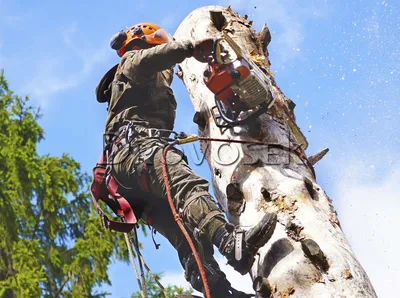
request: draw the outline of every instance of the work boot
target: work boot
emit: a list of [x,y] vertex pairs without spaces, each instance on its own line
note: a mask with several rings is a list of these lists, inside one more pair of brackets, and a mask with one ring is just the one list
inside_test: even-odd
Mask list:
[[273,213],[267,213],[257,225],[246,231],[234,226],[231,224],[225,224],[226,233],[222,238],[222,240],[219,246],[219,250],[227,259],[229,264],[237,271],[243,275],[249,272],[254,262],[256,254],[259,248],[265,245],[271,237],[275,229],[277,221],[277,216]]

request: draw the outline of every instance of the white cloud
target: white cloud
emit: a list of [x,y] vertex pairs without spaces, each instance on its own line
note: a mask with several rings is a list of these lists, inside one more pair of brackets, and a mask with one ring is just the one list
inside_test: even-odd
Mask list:
[[190,284],[187,282],[184,276],[183,270],[181,271],[172,271],[174,272],[168,271],[164,273],[163,272],[163,276],[160,282],[165,286],[172,285],[177,285],[175,286],[186,288],[184,289],[190,288]]
[[337,189],[335,193],[336,205],[343,229],[354,251],[356,256],[363,266],[371,280],[379,297],[394,297],[393,293],[400,293],[400,260],[399,256],[400,238],[398,219],[398,215],[400,211],[400,193],[399,189],[400,175],[400,165],[391,167],[391,171],[382,176],[374,168],[362,161],[349,162],[352,166],[342,169],[347,175],[338,178]]
[[[252,288],[252,282],[249,275],[243,276],[237,272],[230,266],[226,264],[226,259],[218,253],[216,253],[215,257],[221,269],[226,275],[231,284],[235,289],[248,293],[254,293],[254,290]],[[183,270],[181,271],[165,272],[161,281],[163,285],[175,285],[186,288],[190,288],[190,284],[185,280]],[[194,294],[202,294],[195,291]]]
[[[50,97],[59,92],[75,88],[84,82],[98,65],[105,64],[113,54],[105,42],[100,46],[92,46],[88,48],[86,43],[84,48],[77,39],[77,26],[74,24],[64,30],[62,36],[62,45],[59,46],[60,50],[56,55],[49,53],[50,58],[37,62],[38,67],[36,73],[22,91],[23,93],[27,93],[43,107],[47,106]],[[71,63],[70,59],[74,59],[73,65],[77,65],[76,70],[67,73],[63,70]]]
[[238,290],[248,293],[254,293],[254,291],[252,287],[252,283],[251,279],[249,275],[244,276],[235,271],[230,265],[227,265],[226,260],[223,256],[217,254],[216,259],[221,269],[227,276],[227,278],[235,289]]

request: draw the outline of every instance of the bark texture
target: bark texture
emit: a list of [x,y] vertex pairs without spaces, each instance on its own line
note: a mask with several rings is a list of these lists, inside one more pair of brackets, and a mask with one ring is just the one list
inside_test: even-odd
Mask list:
[[[294,103],[282,93],[270,72],[270,64],[267,47],[272,38],[266,25],[260,32],[255,32],[246,16],[242,17],[227,8],[216,6],[208,6],[194,10],[181,24],[173,37],[180,40],[195,40],[218,35],[223,31],[228,33],[264,70],[271,77],[274,93],[277,98],[275,104],[269,112],[263,115],[251,125],[225,129],[217,128],[209,111],[215,104],[213,95],[203,83],[203,72],[206,66],[191,57],[180,64],[178,74],[183,80],[198,114],[199,134],[203,136],[260,141],[270,144],[283,146],[253,146],[222,143],[202,143],[201,147],[213,172],[212,184],[218,201],[227,213],[230,221],[247,228],[256,224],[266,211],[277,213],[279,222],[272,238],[261,250],[251,271],[254,287],[258,297],[331,297],[377,297],[368,277],[352,251],[343,233],[331,200],[317,183],[312,165],[324,156],[326,150],[318,155],[310,162],[303,151],[307,148],[307,141],[295,123]],[[292,151],[284,150],[291,147]]]

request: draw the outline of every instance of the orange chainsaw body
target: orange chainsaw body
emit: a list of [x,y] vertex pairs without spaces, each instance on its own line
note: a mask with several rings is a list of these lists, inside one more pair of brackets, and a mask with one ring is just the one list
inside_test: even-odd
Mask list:
[[[217,39],[214,45],[213,60],[208,63],[203,74],[203,80],[208,89],[215,95],[215,107],[210,108],[211,113],[217,126],[221,128],[248,124],[267,111],[273,105],[275,98],[270,78],[261,69],[252,59],[248,57],[236,42],[225,33],[221,38]],[[221,44],[222,40],[226,42],[228,46]],[[235,55],[231,55],[232,50]]]
[[250,67],[248,63],[245,59],[241,57],[234,61],[228,64],[209,63],[206,68],[204,72],[203,78],[204,82],[211,92],[215,94],[216,98],[222,102],[226,105],[228,105],[229,101],[233,101],[237,97],[231,87],[234,84],[239,80],[242,80],[246,78],[250,75]]

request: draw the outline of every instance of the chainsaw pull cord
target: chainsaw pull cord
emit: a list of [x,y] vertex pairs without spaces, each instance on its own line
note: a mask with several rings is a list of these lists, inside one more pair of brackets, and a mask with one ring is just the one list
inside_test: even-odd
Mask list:
[[176,144],[181,144],[180,140],[176,140],[169,144],[163,149],[162,162],[162,170],[168,201],[174,218],[185,237],[191,249],[197,264],[202,280],[206,298],[212,298],[210,292],[209,286],[203,265],[201,261],[198,253],[191,238],[183,224],[180,217],[175,208],[171,192],[171,188],[168,177],[167,165],[166,160],[167,152]]

